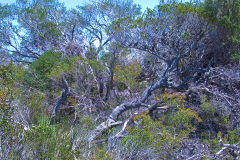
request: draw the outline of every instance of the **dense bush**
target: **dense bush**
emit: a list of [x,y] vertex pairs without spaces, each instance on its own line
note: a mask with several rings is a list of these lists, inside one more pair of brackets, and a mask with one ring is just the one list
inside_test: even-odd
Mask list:
[[46,89],[49,83],[50,79],[48,75],[51,73],[53,67],[54,67],[60,63],[61,61],[61,53],[57,52],[55,52],[52,50],[50,50],[41,55],[38,60],[34,61],[31,65],[30,63],[29,69],[25,72],[24,77],[24,81],[25,79],[26,83],[39,89]]
[[218,25],[222,27],[224,29],[222,29],[226,37],[226,41],[222,42],[226,46],[231,48],[232,56],[235,59],[239,59],[240,40],[239,33],[240,21],[239,17],[240,9],[240,2],[237,0],[225,1],[227,0],[207,0],[200,4],[202,5],[201,6],[200,15],[211,21],[213,23]]
[[[161,113],[159,117],[155,120],[151,119],[147,112],[142,113],[138,115],[134,116],[134,120],[137,126],[129,127],[127,130],[130,134],[124,138],[123,138],[122,142],[123,148],[123,152],[127,152],[124,154],[139,156],[138,158],[141,158],[141,153],[137,154],[138,150],[147,150],[147,148],[152,148],[155,153],[164,159],[170,159],[178,146],[180,146],[181,142],[185,139],[189,138],[190,134],[194,132],[196,129],[193,125],[193,120],[199,123],[203,120],[198,116],[196,112],[188,108],[184,107],[184,96],[177,93],[171,94],[166,93],[161,96],[166,102],[172,108],[171,111],[165,113]],[[130,153],[135,151],[136,153]],[[148,155],[149,157],[152,155]]]
[[239,122],[240,116],[239,97],[240,89],[239,66],[231,62],[230,57],[239,58],[240,34],[240,0],[208,0],[196,3],[172,1],[162,1],[153,9],[147,9],[144,13],[140,13],[140,7],[131,1],[117,0],[100,0],[75,9],[69,10],[57,1],[53,0],[35,1],[18,0],[12,5],[0,6],[0,53],[6,54],[7,62],[0,66],[0,159],[62,159],[66,160],[77,159],[107,160],[138,159],[238,159],[240,155],[240,127]]

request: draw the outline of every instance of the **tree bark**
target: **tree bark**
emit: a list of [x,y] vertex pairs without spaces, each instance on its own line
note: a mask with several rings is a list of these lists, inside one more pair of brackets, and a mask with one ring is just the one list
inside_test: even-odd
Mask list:
[[68,98],[70,94],[70,88],[67,81],[66,80],[64,76],[62,77],[62,81],[64,88],[64,92],[63,90],[62,95],[61,97],[58,101],[55,107],[51,118],[50,125],[52,126],[54,123],[55,119],[57,115],[61,104],[62,104],[67,101]]

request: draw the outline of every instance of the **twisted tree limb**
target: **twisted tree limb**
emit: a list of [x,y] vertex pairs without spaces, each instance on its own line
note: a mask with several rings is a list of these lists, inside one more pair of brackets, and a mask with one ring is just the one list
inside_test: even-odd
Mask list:
[[116,122],[119,116],[120,115],[124,112],[130,109],[138,108],[142,106],[148,108],[148,110],[152,112],[153,110],[157,109],[157,105],[156,104],[152,105],[148,105],[144,102],[151,96],[153,91],[160,88],[172,88],[177,90],[185,88],[187,88],[187,85],[191,78],[197,73],[206,71],[206,69],[202,69],[198,68],[198,66],[194,64],[194,67],[190,70],[188,75],[186,77],[180,84],[176,84],[168,81],[171,74],[174,74],[175,69],[176,69],[181,58],[183,58],[183,57],[180,53],[176,51],[176,56],[173,58],[166,61],[167,65],[167,67],[160,78],[155,82],[153,83],[145,89],[143,93],[135,100],[131,102],[129,102],[123,103],[115,108],[110,115],[106,121],[106,122],[101,123],[95,130],[94,129],[88,140],[90,142],[113,126],[119,125],[123,123]]
[[63,90],[62,95],[61,97],[58,101],[55,107],[51,118],[50,125],[52,126],[54,123],[55,118],[57,115],[61,104],[65,103],[67,100],[70,94],[71,94],[69,85],[67,81],[63,75],[62,80],[62,81],[64,88],[64,92]]
[[239,144],[240,142],[236,144],[224,144],[220,138],[220,146],[222,147],[221,150],[218,151],[214,156],[214,157],[218,157],[222,155],[224,155],[224,151],[227,149],[232,149],[235,153],[236,155],[234,156],[239,157],[240,155],[240,148]]
[[[145,112],[148,111],[149,111],[149,113],[156,109],[159,110],[165,111],[169,107],[164,104],[166,103],[160,103],[160,105],[159,106],[159,102],[152,105],[142,104],[140,104],[142,105],[140,106],[147,107],[147,109],[140,112],[138,112],[134,113],[131,117],[124,122],[120,121],[113,123],[108,126],[105,127],[108,127],[103,129],[107,129],[108,129],[114,126],[120,125],[123,124],[122,129],[117,133],[113,136],[112,137],[103,139],[95,142],[97,144],[102,143],[108,141],[110,140],[108,139],[116,139],[124,137],[124,133],[128,126],[130,126],[132,124],[136,125],[136,126],[141,128],[141,126],[134,121],[134,116],[139,115],[140,115]],[[102,125],[97,126],[102,129],[104,128],[102,126]],[[100,131],[99,134],[101,133]],[[102,124],[104,124],[103,122]],[[96,136],[97,138],[97,135]]]

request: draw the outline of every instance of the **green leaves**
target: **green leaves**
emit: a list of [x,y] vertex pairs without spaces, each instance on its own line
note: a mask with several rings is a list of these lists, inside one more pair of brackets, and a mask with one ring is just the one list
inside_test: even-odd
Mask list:
[[213,105],[208,101],[208,97],[205,95],[203,95],[202,100],[202,104],[200,106],[201,111],[204,112],[208,113],[209,114],[213,114],[215,111],[215,109]]
[[[25,146],[29,149],[29,156],[32,154],[33,157],[36,157],[46,159],[73,159],[73,155],[74,151],[71,150],[71,147],[70,142],[71,138],[70,134],[66,133],[70,130],[69,129],[67,124],[65,124],[66,130],[62,129],[62,127],[58,126],[51,127],[49,124],[50,123],[50,119],[44,115],[41,115],[40,117],[37,125],[34,125],[27,131],[26,136],[26,143],[29,145]],[[38,152],[34,152],[33,149],[37,151]]]
[[224,128],[228,128],[230,124],[229,123],[228,117],[224,116],[216,110],[214,106],[209,101],[207,96],[205,95],[203,95],[202,100],[202,104],[200,106],[201,116],[199,116],[203,119],[203,123],[205,122],[209,123],[210,122],[214,123],[220,127]]
[[176,108],[175,109],[161,114],[161,116],[154,120],[149,117],[148,112],[142,113],[134,117],[134,122],[138,124],[138,126],[130,127],[128,128],[129,136],[123,138],[122,144],[130,148],[131,144],[135,144],[137,149],[147,147],[145,148],[153,147],[157,153],[161,155],[161,156],[165,156],[166,153],[171,154],[177,146],[179,146],[181,141],[188,137],[190,133],[194,132],[196,128],[193,126],[192,122],[195,118],[198,123],[202,121],[195,111],[184,107],[185,100],[185,96],[176,93],[170,94],[165,93],[162,97],[163,100],[172,107]]
[[68,73],[72,72],[72,69],[73,71],[75,65],[78,60],[82,59],[82,58],[77,56],[75,57],[67,57],[62,60],[51,68],[50,72],[47,74],[48,78],[60,78],[64,73]]
[[39,74],[40,78],[45,78],[48,73],[50,73],[51,69],[59,63],[60,63],[61,59],[61,53],[53,51],[54,50],[49,50],[51,51],[48,51],[41,55],[38,60],[35,61],[30,65],[30,69],[33,70],[34,70]]
[[57,52],[55,52],[52,50],[50,50],[41,55],[38,60],[34,61],[29,67],[29,68],[25,73],[24,78],[25,76],[25,81],[30,85],[34,86],[38,88],[45,88],[46,86],[47,81],[49,81],[49,77],[48,77],[54,67],[58,65],[61,61],[61,53]]
[[141,71],[141,66],[136,62],[133,63],[127,66],[123,66],[117,65],[114,70],[115,73],[114,78],[115,81],[124,83],[128,86],[132,88],[133,88],[139,87],[139,85],[137,81],[136,82],[137,75],[138,77]]
[[[214,24],[223,27],[225,31],[225,36],[227,37],[226,41],[234,54],[238,53],[240,49],[239,48],[240,44],[239,42],[240,36],[239,38],[240,29],[239,31],[240,25],[240,16],[239,18],[240,10],[240,1],[238,0],[232,0],[228,1],[222,0],[207,0],[201,4],[200,9],[198,13],[201,17],[202,16]],[[227,41],[230,40],[229,42]]]
[[53,22],[43,22],[45,23],[41,23],[39,26],[43,29],[43,34],[42,32],[43,38],[48,38],[46,39],[51,38],[58,39],[61,35],[61,31],[59,30],[58,25]]

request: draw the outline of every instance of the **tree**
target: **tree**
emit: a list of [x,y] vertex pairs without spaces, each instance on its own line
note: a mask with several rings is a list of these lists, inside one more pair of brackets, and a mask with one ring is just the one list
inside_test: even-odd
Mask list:
[[225,39],[222,39],[222,43],[226,46],[225,47],[231,48],[229,55],[231,55],[233,59],[239,59],[239,48],[240,44],[239,37],[239,26],[240,26],[239,22],[240,6],[240,2],[237,0],[223,1],[225,0],[206,0],[205,2],[201,4],[201,8],[199,12],[199,15],[205,18],[211,23],[221,28],[222,32],[222,35],[226,36],[225,37]]
[[[18,0],[15,4],[8,6],[2,6],[1,28],[1,45],[3,50],[10,53],[13,61],[20,62],[31,62],[39,58],[42,53],[52,49],[62,52],[63,55],[69,54],[67,49],[72,45],[69,44],[73,42],[78,43],[82,43],[80,34],[76,34],[75,32],[79,33],[81,19],[79,20],[72,18],[77,16],[75,12],[66,10],[62,4],[56,1],[48,1],[44,0],[38,1],[28,1]],[[74,23],[70,21],[74,19]],[[79,49],[82,49],[80,44]],[[79,52],[74,54],[79,54],[80,50]]]
[[206,157],[212,159],[217,157],[234,158],[239,157],[239,84],[239,67],[229,65],[229,60],[232,49],[237,50],[237,45],[230,40],[238,37],[238,19],[232,16],[238,14],[238,3],[234,1],[224,2],[225,8],[220,6],[222,1],[208,1],[201,3],[182,3],[175,1],[162,2],[153,9],[147,9],[144,13],[140,13],[140,6],[135,4],[130,0],[101,0],[69,10],[56,0],[42,0],[38,1],[18,0],[14,5],[0,5],[0,59],[7,59],[0,68],[0,129],[1,141],[0,147],[2,159],[77,159],[160,159],[198,159]]
[[[214,66],[216,64],[217,60],[213,53],[221,47],[220,42],[216,40],[218,36],[217,32],[205,21],[190,12],[183,12],[179,9],[182,7],[175,3],[168,4],[163,4],[152,10],[148,9],[145,15],[136,20],[136,23],[132,23],[132,27],[127,28],[124,25],[130,22],[122,20],[121,24],[123,27],[122,32],[115,31],[118,35],[115,40],[122,46],[128,48],[133,48],[147,52],[152,55],[156,56],[157,62],[161,64],[160,66],[156,66],[156,73],[157,79],[141,93],[138,98],[130,102],[123,103],[117,106],[112,112],[106,121],[99,125],[88,140],[92,141],[103,132],[110,127],[121,124],[121,121],[117,121],[120,115],[127,110],[141,107],[145,107],[151,111],[158,108],[159,101],[151,105],[146,104],[157,89],[173,89],[179,91],[188,89],[188,85],[193,78],[198,79],[200,74],[208,70],[210,66]],[[217,43],[217,48],[212,47]]]

